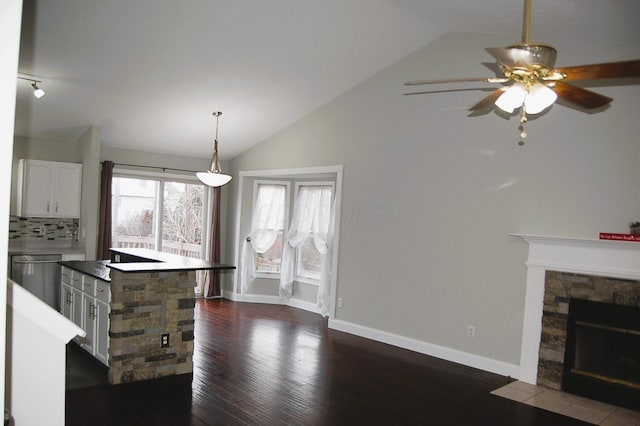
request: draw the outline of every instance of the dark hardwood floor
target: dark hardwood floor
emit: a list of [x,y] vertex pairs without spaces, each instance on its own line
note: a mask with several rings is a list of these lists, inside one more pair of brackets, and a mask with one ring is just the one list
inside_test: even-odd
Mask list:
[[104,385],[66,391],[66,422],[67,426],[106,425],[455,425],[581,425],[585,423],[489,394],[489,392],[507,383],[507,378],[328,329],[326,320],[315,314],[287,307],[214,300],[199,300],[196,304],[194,375],[114,386]]

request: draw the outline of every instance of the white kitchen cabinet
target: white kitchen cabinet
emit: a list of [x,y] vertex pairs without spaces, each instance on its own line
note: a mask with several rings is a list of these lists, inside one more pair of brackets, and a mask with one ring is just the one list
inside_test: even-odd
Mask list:
[[20,159],[18,166],[17,205],[17,215],[23,217],[57,217],[80,218],[82,170],[82,164]]
[[109,304],[97,300],[95,309],[96,331],[94,356],[104,364],[108,366],[109,320]]
[[85,337],[82,340],[81,345],[84,349],[92,354],[94,353],[96,332],[95,321],[95,298],[83,295],[83,322],[84,326],[83,328],[86,333]]
[[66,319],[72,320],[72,307],[71,302],[72,294],[72,287],[63,283],[61,289],[61,303],[60,305],[61,313]]
[[[72,288],[71,291],[71,321],[78,326],[84,329],[83,326],[83,301],[82,292],[76,288]],[[75,339],[82,339],[79,335]]]
[[61,313],[80,327],[86,332],[86,337],[77,337],[75,341],[84,349],[101,362],[108,366],[110,290],[109,283],[63,266],[62,270]]

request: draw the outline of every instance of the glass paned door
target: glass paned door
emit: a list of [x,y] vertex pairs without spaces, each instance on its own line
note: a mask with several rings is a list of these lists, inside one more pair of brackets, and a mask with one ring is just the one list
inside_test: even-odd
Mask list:
[[157,229],[154,219],[156,215],[156,204],[159,181],[118,177],[114,177],[112,181],[112,246],[120,248],[141,248],[156,249],[156,235]]
[[162,233],[161,251],[189,257],[201,258],[203,240],[204,190],[202,185],[173,182],[165,182],[163,194]]

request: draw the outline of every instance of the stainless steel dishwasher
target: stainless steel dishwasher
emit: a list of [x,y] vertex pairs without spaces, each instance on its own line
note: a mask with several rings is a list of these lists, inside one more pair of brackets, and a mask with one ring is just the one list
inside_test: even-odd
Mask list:
[[57,262],[61,260],[61,255],[57,254],[48,254],[44,255],[11,255],[11,279],[19,284],[53,308],[59,311],[60,297],[60,266]]

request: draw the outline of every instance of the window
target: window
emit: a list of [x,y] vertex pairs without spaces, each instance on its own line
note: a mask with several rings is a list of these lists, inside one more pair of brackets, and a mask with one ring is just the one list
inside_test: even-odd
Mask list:
[[297,214],[303,215],[298,221],[298,230],[304,229],[308,234],[304,241],[296,250],[295,279],[302,282],[317,284],[321,277],[322,261],[322,254],[318,249],[315,243],[326,240],[330,224],[331,205],[333,194],[333,182],[318,182],[316,183],[296,183],[296,199],[294,208]]
[[252,225],[253,238],[258,238],[262,241],[256,245],[260,249],[264,249],[264,252],[256,251],[256,276],[276,279],[281,269],[282,250],[284,238],[285,224],[288,219],[288,213],[289,183],[273,181],[254,181],[254,201]]
[[[205,258],[205,247],[202,236],[206,234],[207,205],[207,192],[204,185],[150,177],[137,178],[120,176],[114,176],[112,180],[112,246],[119,248],[146,248],[196,258]],[[197,274],[198,284],[195,292],[200,292],[204,274]]]
[[167,252],[189,257],[201,258],[202,250],[203,225],[205,215],[204,190],[203,185],[174,182],[165,182],[163,194],[162,225],[162,233],[161,250]]
[[122,248],[130,247],[156,249],[156,243],[157,227],[155,223],[157,216],[156,212],[159,182],[151,180],[119,177],[114,177],[112,181],[112,246]]

